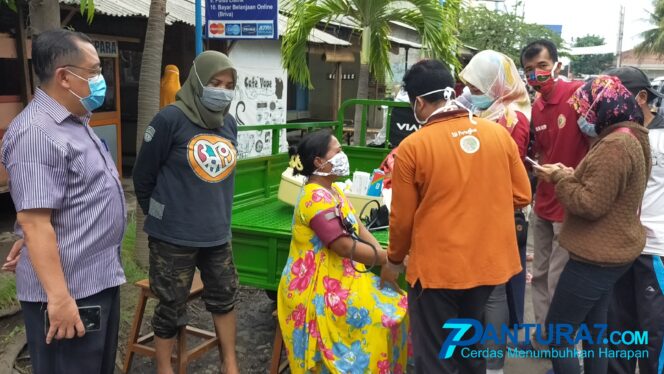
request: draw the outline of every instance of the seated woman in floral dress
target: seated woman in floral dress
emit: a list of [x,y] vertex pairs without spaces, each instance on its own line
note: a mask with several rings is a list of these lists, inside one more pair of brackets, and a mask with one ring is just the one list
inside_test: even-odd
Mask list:
[[[381,285],[379,277],[366,271],[365,265],[383,265],[386,260],[386,253],[357,217],[354,209],[340,188],[334,185],[335,179],[349,175],[348,157],[342,152],[340,142],[328,131],[319,131],[310,134],[303,139],[293,157],[297,160],[294,172],[308,177],[295,208],[289,257],[283,272],[278,291],[278,318],[288,352],[291,373],[401,373],[405,371],[408,354],[407,298],[396,285]],[[360,242],[350,235],[351,230],[355,232]]]

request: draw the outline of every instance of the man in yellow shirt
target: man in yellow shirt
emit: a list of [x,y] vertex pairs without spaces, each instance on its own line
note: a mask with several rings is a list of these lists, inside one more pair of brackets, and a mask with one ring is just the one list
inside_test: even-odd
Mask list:
[[[475,117],[471,120],[468,112],[452,99],[454,79],[442,63],[434,60],[423,60],[411,67],[404,77],[404,87],[409,96],[416,119],[424,125],[420,130],[406,138],[399,147],[392,179],[393,193],[390,218],[390,244],[388,250],[388,264],[383,267],[381,277],[384,283],[393,282],[401,269],[404,258],[410,255],[406,277],[410,285],[409,302],[415,369],[417,373],[486,373],[485,358],[463,358],[458,348],[449,359],[439,359],[439,352],[450,330],[440,328],[448,319],[461,318],[481,320],[485,304],[494,286],[505,283],[521,270],[514,225],[514,209],[528,205],[531,199],[530,184],[516,145],[507,130],[495,123]],[[468,337],[476,331],[467,331]]]

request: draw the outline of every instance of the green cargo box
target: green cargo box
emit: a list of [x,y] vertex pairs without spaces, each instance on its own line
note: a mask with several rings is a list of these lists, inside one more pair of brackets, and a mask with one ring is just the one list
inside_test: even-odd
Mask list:
[[[238,271],[241,283],[247,285],[268,290],[277,290],[283,268],[287,261],[291,237],[291,227],[294,208],[277,200],[277,195],[281,174],[288,166],[288,155],[280,152],[275,148],[272,156],[238,161],[232,224],[232,243],[235,263]],[[240,126],[240,131],[269,129],[273,131],[273,145],[278,145],[279,131],[284,128],[291,129],[310,130],[322,128],[331,128],[335,130],[338,138],[342,139],[343,112],[351,105],[363,105],[363,120],[366,116],[367,107],[371,105],[382,105],[388,107],[388,124],[391,108],[407,106],[409,104],[374,100],[349,100],[343,104],[340,110],[339,121],[329,122],[260,126]],[[385,148],[375,148],[363,146],[343,146],[349,158],[352,170],[370,171],[378,167],[391,149]],[[389,242],[387,229],[373,233],[384,247]],[[366,143],[365,137],[361,136],[361,145]],[[361,129],[365,133],[366,119]]]

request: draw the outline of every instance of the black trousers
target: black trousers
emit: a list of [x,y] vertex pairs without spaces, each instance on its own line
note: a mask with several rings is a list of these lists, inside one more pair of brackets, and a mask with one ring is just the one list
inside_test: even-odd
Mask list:
[[[418,281],[408,293],[408,298],[415,373],[429,374],[433,373],[450,374],[486,374],[486,362],[484,358],[461,358],[460,348],[456,348],[452,358],[444,360],[438,358],[444,341],[452,331],[441,327],[448,320],[454,318],[467,318],[482,321],[486,302],[495,286],[485,286],[464,290],[432,289],[423,289]],[[467,332],[465,338],[471,337],[473,333],[472,329]],[[468,347],[473,350],[480,349],[477,345]]]
[[32,369],[33,374],[110,374],[114,373],[120,318],[120,298],[119,287],[112,287],[96,294],[76,301],[79,306],[101,306],[101,327],[99,331],[88,332],[81,338],[54,340],[50,344],[46,345],[45,318],[46,303],[30,302],[21,302],[22,312],[26,328],[27,341],[31,359]]
[[[613,287],[619,278],[626,272],[630,265],[610,267],[605,267],[583,262],[570,258],[562,273],[553,297],[546,321],[547,327],[551,324],[570,324],[573,329],[573,336],[577,333],[582,323],[586,324],[592,336],[599,336],[600,330],[594,325],[607,323],[607,313]],[[559,358],[552,359],[553,369],[556,374],[581,374],[581,369],[578,358],[564,352],[572,352],[575,348],[565,337],[551,342],[550,347],[558,351]],[[600,354],[600,349],[606,349],[606,343],[600,342],[590,345],[584,341],[583,348],[588,351],[592,350],[593,354],[584,358],[583,373],[588,374],[607,374],[608,359]]]
[[[620,331],[635,330],[648,332],[648,344],[644,346],[638,346],[610,345],[610,349],[633,350],[647,349],[649,357],[638,360],[639,372],[643,374],[657,374],[662,373],[664,366],[664,357],[662,359],[664,331],[664,267],[661,256],[641,255],[617,282],[614,287],[613,294],[609,307],[608,320],[608,331]],[[636,370],[637,359],[628,360],[626,359],[610,358],[608,374],[634,374]]]
[[525,219],[525,214],[518,210],[515,214],[515,222],[517,237],[517,241],[522,271],[511,278],[506,285],[506,298],[509,309],[509,325],[520,324],[524,323],[525,297],[526,282],[527,254],[527,245],[528,223]]

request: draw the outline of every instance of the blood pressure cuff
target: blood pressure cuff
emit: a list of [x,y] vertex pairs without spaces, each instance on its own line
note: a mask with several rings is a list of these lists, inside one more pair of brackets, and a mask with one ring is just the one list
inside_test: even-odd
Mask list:
[[343,236],[351,236],[344,228],[340,214],[336,207],[331,207],[331,208],[321,211],[314,216],[310,221],[310,226],[322,243],[327,247],[337,239]]

